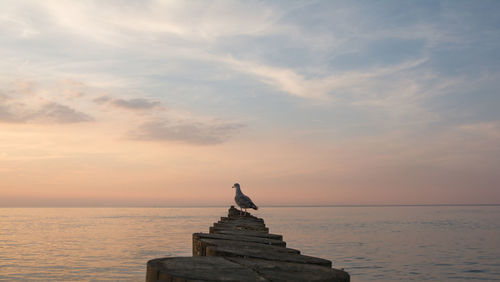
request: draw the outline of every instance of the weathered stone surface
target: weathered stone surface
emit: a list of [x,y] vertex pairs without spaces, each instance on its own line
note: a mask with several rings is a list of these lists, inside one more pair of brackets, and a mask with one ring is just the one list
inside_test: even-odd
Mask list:
[[247,229],[243,228],[237,228],[233,226],[211,226],[213,227],[209,227],[209,233],[218,233],[222,231],[237,231],[246,232],[246,231],[263,233],[264,234],[268,234],[269,230],[268,229],[264,230]]
[[244,227],[249,226],[250,228],[261,229],[266,229],[268,228],[264,225],[266,224],[255,222],[249,222],[241,220],[230,220],[232,221],[228,221],[218,222],[214,223],[214,226],[224,227],[222,226],[229,227],[233,227],[240,226]]
[[252,222],[264,224],[264,220],[260,218],[255,217],[241,216],[235,216],[231,217],[220,217],[222,218],[218,221],[221,222],[236,221],[236,220],[248,222]]
[[147,271],[146,282],[169,281],[183,282],[192,281],[268,281],[250,268],[246,267],[234,262],[229,261],[221,257],[177,257],[175,258],[163,258],[150,260],[147,264]]
[[262,224],[256,224],[248,222],[226,222],[224,223],[214,223],[213,227],[217,229],[236,230],[245,230],[258,231],[267,232],[270,230]]
[[177,281],[181,282],[188,281],[280,281],[320,281],[345,282],[349,281],[349,274],[343,271],[314,265],[301,264],[284,262],[279,262],[248,258],[236,258],[232,257],[228,258],[218,257],[180,257],[176,258],[167,258],[155,259],[148,262],[146,282],[152,282]]
[[[277,261],[319,265],[322,266],[331,267],[332,265],[331,261],[319,258],[299,254],[298,252],[284,252],[268,249],[272,246],[262,248],[262,247],[253,246],[239,247],[228,244],[223,244],[213,245],[207,244],[205,248],[205,255],[208,256],[236,257],[249,258],[257,258],[259,259]],[[287,248],[279,248],[282,249],[291,250]]]
[[258,237],[239,235],[209,234],[211,233],[193,233],[193,256],[198,256],[203,255],[203,244],[198,240],[203,239],[228,240],[231,241],[242,242],[257,243],[266,246],[270,245],[280,247],[286,247],[286,242],[280,240]]
[[240,235],[256,237],[267,238],[277,240],[283,240],[283,236],[278,234],[273,234],[264,232],[244,230],[245,231],[239,230],[233,230],[215,229],[211,229],[215,232],[209,232],[215,234],[236,235],[236,236]]
[[331,268],[331,261],[319,258],[301,255],[299,250],[287,248],[282,236],[277,234],[270,234],[263,220],[247,213],[242,214],[232,206],[229,210],[228,217],[223,217],[210,228],[210,233],[193,233],[193,258],[167,258],[151,260],[148,264],[146,281],[282,281],[349,281],[349,274],[344,271]]
[[272,261],[248,258],[232,258],[226,258],[241,265],[252,269],[260,275],[270,281],[346,281],[344,282],[350,281],[350,277],[348,273],[344,271],[315,265],[304,264]]
[[234,207],[235,206],[231,206],[229,210],[228,211],[228,216],[230,217],[239,216],[254,217],[254,216],[247,212],[242,212]]
[[[300,254],[300,251],[298,250],[288,248],[269,245],[260,244],[260,243],[224,240],[205,238],[197,238],[194,241],[195,246],[197,255],[203,256],[207,255],[206,252],[206,248],[210,246],[221,247],[240,250],[253,250],[263,252],[290,253]],[[210,255],[215,255],[214,253]]]
[[238,217],[222,217],[220,221],[219,219],[219,223],[232,222],[240,221],[241,222],[249,223],[260,224],[264,225],[264,220],[260,219],[260,218],[242,217],[236,216]]

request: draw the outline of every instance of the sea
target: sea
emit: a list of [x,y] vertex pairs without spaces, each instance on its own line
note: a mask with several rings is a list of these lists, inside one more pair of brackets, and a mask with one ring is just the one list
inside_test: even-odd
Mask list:
[[[425,280],[439,281],[500,280],[500,206],[334,206],[330,207],[262,207],[253,214],[264,219],[271,233],[282,234],[288,247],[299,249],[304,254],[332,260],[334,268],[344,268],[351,276],[351,281],[392,281]],[[227,214],[228,207],[198,207],[94,208],[0,208],[0,281],[145,281],[147,260],[163,257],[192,256],[192,232],[208,232],[209,226]]]

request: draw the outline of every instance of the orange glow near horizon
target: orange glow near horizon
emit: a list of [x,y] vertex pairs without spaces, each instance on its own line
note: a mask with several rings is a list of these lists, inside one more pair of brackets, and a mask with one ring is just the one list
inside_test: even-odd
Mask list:
[[[407,168],[402,166],[408,157],[406,153],[398,152],[388,154],[382,151],[393,149],[374,140],[364,140],[359,143],[320,144],[280,140],[252,142],[246,142],[242,139],[215,146],[191,146],[174,142],[170,143],[127,141],[112,135],[105,126],[101,129],[90,126],[37,126],[24,125],[3,127],[1,179],[2,205],[207,205],[232,204],[234,191],[230,188],[234,182],[241,182],[243,191],[251,195],[260,205],[318,205],[341,204],[437,204],[490,203],[465,191],[451,195],[446,192],[439,193],[432,187],[434,180],[423,178],[432,175],[424,171],[420,180],[415,173],[413,165]],[[439,185],[460,185],[458,178]],[[496,191],[490,191],[491,197],[496,197]]]
[[0,126],[0,205],[215,205],[233,203],[234,192],[230,187],[237,181],[258,205],[452,204],[500,204],[500,98],[500,64],[494,62],[500,45],[495,10],[477,5],[444,3],[413,3],[397,9],[398,3],[375,3],[377,14],[369,4],[323,1],[290,5],[270,2],[227,1],[218,2],[153,1],[117,4],[106,1],[20,1],[3,2],[0,14]]

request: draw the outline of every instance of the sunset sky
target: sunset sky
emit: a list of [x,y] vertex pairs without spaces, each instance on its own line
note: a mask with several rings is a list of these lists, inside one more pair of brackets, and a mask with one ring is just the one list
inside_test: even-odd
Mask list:
[[99,1],[7,1],[0,4],[0,206],[33,205],[229,205],[233,203],[235,181],[259,205],[392,204],[429,204],[500,203],[500,1]]

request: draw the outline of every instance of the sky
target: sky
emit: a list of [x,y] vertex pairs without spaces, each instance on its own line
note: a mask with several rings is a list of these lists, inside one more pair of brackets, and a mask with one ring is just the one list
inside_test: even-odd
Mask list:
[[3,0],[0,17],[0,206],[142,205],[147,206],[232,205],[234,197],[233,183],[239,182],[243,191],[259,205],[469,204],[499,204],[500,198],[500,1],[494,1],[92,1],[43,1]]

